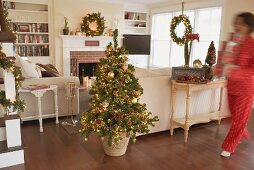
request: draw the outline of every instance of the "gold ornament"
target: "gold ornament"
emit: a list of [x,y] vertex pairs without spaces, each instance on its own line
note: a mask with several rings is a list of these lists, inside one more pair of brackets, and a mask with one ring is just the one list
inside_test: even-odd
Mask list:
[[118,90],[117,92],[116,90],[112,93],[117,96],[118,94]]
[[114,72],[109,72],[108,75],[108,77],[114,78]]
[[122,68],[125,72],[128,68],[128,64],[126,62],[122,67]]
[[197,59],[193,61],[193,67],[196,68],[202,68],[202,62],[198,59]]
[[105,101],[103,103],[102,101],[102,105],[105,109],[106,108],[109,106],[109,103]]
[[142,92],[138,91],[137,90],[136,95],[140,96],[142,94],[140,93]]
[[138,99],[137,98],[133,98],[131,102],[133,103],[137,103]]

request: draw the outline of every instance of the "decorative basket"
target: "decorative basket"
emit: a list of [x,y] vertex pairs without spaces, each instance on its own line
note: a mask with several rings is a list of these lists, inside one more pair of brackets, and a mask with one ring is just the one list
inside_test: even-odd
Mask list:
[[122,135],[122,139],[118,144],[110,146],[108,144],[108,139],[106,138],[103,140],[102,141],[103,147],[106,154],[110,156],[121,156],[125,154],[126,152],[130,137],[126,137],[126,135]]
[[183,74],[186,74],[197,77],[202,79],[203,78],[205,77],[205,69],[203,68],[199,68],[183,67],[172,67],[172,72],[171,79],[173,80],[177,80],[178,77]]

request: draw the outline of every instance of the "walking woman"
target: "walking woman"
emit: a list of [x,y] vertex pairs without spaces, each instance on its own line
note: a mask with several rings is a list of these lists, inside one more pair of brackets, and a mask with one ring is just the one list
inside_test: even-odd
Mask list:
[[[254,14],[247,12],[238,14],[235,18],[234,23],[234,29],[235,33],[240,39],[238,46],[231,59],[221,59],[225,62],[229,61],[228,65],[236,65],[227,71],[228,81],[227,90],[228,88],[228,96],[229,108],[232,116],[232,120],[231,127],[222,145],[223,152],[222,150],[221,156],[228,157],[234,152],[237,146],[241,140],[247,139],[250,137],[246,127],[252,111],[252,107],[254,94],[254,40],[251,36],[251,34],[254,30]],[[223,70],[220,67],[220,58],[218,56],[218,64],[215,69],[215,73],[219,74]]]

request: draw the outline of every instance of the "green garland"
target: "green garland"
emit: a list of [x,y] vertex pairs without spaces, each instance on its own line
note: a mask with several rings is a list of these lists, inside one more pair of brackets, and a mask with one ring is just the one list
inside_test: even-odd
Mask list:
[[22,76],[21,70],[20,67],[18,67],[14,65],[14,61],[11,60],[6,57],[5,53],[2,52],[2,48],[0,45],[0,67],[9,72],[10,72],[14,75],[15,79],[16,95],[16,100],[13,102],[9,100],[11,99],[6,99],[5,95],[5,91],[0,91],[0,103],[4,108],[6,110],[10,109],[11,107],[13,112],[17,110],[20,111],[24,111],[25,105],[24,101],[19,98],[19,95],[18,90],[21,86],[24,79]]
[[[181,15],[177,16],[173,17],[173,18],[170,25],[170,35],[173,41],[177,43],[177,44],[181,46],[185,44],[186,41],[185,34],[189,34],[192,33],[192,29],[189,19],[186,15]],[[176,30],[175,32],[176,27],[182,22],[183,23],[185,27],[185,31],[183,37],[178,37],[176,34]]]
[[[86,36],[99,36],[103,34],[105,27],[106,29],[105,25],[105,21],[103,16],[102,18],[100,13],[93,13],[91,14],[87,14],[87,16],[83,17],[83,20],[81,24],[81,31],[85,33]],[[92,22],[96,22],[97,24],[97,30],[91,30],[89,26],[90,22],[91,24]]]

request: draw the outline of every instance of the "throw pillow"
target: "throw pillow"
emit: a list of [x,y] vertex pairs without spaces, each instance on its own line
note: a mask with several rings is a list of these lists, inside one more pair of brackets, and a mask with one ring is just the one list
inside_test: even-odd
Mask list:
[[36,65],[40,67],[41,69],[41,71],[46,71],[51,73],[55,75],[54,77],[58,77],[59,75],[59,73],[57,69],[51,64],[47,64],[43,65],[44,64],[37,63]]
[[53,73],[48,71],[42,71],[44,70],[41,71],[42,77],[57,77],[56,74]]
[[30,61],[22,59],[20,56],[16,55],[15,58],[16,58],[15,61],[15,65],[21,67],[22,76],[25,78],[39,78],[40,76],[40,70],[37,69],[35,63],[31,63]]
[[4,79],[2,78],[0,78],[0,84],[4,84]]

